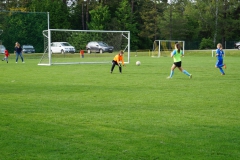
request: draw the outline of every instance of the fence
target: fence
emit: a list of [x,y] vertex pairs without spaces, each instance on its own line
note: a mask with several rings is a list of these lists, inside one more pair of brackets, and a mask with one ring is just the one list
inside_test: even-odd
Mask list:
[[[198,50],[200,46],[201,41],[185,41],[185,50]],[[234,49],[234,44],[239,41],[224,41],[226,42],[222,44],[224,49]],[[210,49],[214,49],[217,47],[212,47],[214,48],[207,48]],[[221,43],[220,41],[219,43]]]

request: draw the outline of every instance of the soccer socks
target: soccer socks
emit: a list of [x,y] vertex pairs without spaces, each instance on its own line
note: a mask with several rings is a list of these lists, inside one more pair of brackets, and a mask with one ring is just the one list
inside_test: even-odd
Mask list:
[[219,69],[222,75],[223,74],[224,75],[225,74],[222,68],[220,66]]
[[122,73],[122,68],[123,67],[119,66],[119,72]]
[[169,78],[170,77],[171,78],[173,76],[174,72],[175,71],[171,70]]
[[[182,72],[191,78],[192,78],[191,74],[190,74],[185,70],[182,71]],[[170,75],[168,78],[169,79],[170,77],[171,79],[174,73],[174,70],[171,70]]]
[[184,71],[182,72],[188,76],[190,76],[190,75],[186,70],[182,70]]

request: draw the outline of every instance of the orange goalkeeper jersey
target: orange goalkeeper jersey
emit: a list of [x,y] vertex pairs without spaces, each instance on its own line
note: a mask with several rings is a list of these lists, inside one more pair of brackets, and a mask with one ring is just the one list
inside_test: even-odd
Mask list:
[[118,53],[114,58],[113,60],[116,61],[119,65],[120,60],[124,66],[124,60],[122,55],[121,57]]

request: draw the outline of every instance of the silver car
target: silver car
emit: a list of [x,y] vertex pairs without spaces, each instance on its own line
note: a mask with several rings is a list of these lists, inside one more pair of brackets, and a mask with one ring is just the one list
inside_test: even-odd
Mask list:
[[0,45],[0,53],[4,54],[6,49],[4,45]]
[[25,53],[35,53],[35,50],[33,46],[31,45],[23,45],[22,48],[22,52]]
[[239,51],[240,49],[240,41],[238,43],[237,41],[234,45],[236,49],[237,48]]
[[68,53],[75,53],[75,47],[74,47],[67,42],[52,42],[51,45],[51,53],[63,53],[61,54]]
[[101,54],[102,53],[107,52],[112,53],[114,48],[113,46],[109,46],[109,45],[101,41],[93,41],[89,42],[86,46],[87,53],[96,52]]

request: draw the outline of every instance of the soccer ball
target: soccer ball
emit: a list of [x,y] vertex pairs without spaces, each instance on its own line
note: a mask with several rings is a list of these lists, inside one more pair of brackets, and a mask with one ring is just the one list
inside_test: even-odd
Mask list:
[[141,65],[141,62],[140,61],[136,61],[136,65],[139,66]]

